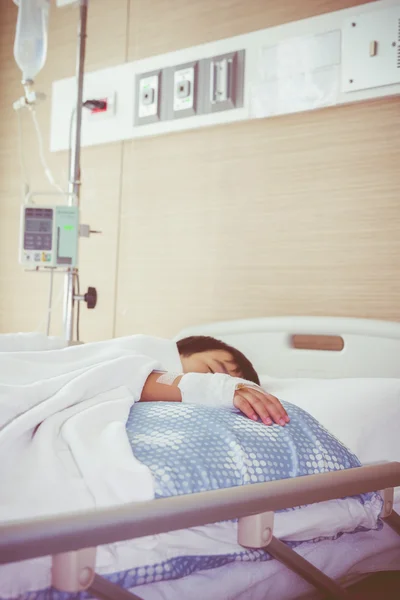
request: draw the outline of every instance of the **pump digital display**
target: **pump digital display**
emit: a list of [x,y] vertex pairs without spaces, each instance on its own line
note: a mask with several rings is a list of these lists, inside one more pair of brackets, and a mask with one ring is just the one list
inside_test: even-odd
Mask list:
[[25,211],[24,236],[24,250],[43,251],[48,251],[52,249],[53,214],[53,209],[33,208],[26,208]]

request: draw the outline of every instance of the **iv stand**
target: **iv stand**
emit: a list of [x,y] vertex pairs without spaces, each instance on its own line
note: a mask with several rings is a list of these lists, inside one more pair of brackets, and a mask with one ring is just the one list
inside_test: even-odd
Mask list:
[[[75,131],[73,138],[74,142],[71,148],[69,183],[68,187],[69,197],[68,204],[72,206],[75,202],[79,207],[80,197],[80,188],[81,184],[80,177],[81,135],[83,100],[84,69],[86,46],[87,30],[88,0],[79,0],[79,18],[78,41],[76,70],[77,90],[74,127]],[[74,316],[75,300],[79,301],[81,299],[75,298],[75,283],[78,272],[78,268],[74,268],[69,270],[65,276],[63,312],[64,336],[65,340],[70,344],[73,340]]]

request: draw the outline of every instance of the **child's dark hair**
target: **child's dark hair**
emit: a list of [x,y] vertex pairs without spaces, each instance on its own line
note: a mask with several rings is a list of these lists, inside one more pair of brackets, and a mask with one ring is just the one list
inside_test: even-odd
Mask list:
[[222,350],[230,353],[239,370],[243,379],[260,385],[260,381],[258,375],[250,361],[238,350],[219,340],[209,336],[191,336],[178,341],[177,344],[179,354],[183,356],[190,356],[196,353],[205,352],[215,350]]

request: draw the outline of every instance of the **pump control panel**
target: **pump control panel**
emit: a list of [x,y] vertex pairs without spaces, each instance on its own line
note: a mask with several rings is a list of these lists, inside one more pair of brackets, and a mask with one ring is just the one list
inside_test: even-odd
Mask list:
[[73,268],[77,265],[78,255],[79,227],[79,210],[77,206],[60,205],[56,206],[28,204],[22,206],[21,217],[20,252],[19,259],[21,264],[26,267],[53,267]]

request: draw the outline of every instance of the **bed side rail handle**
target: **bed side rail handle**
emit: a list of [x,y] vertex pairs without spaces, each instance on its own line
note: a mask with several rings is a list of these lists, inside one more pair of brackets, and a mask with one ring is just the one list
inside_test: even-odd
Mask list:
[[274,512],[266,512],[258,514],[239,518],[238,523],[238,532],[237,537],[239,545],[249,548],[264,548],[270,543],[273,537],[274,519]]
[[380,491],[381,496],[383,501],[383,505],[382,510],[380,516],[381,518],[385,518],[389,517],[392,513],[394,504],[394,489],[393,487],[387,488]]
[[85,548],[80,550],[57,554],[52,556],[52,586],[58,590],[70,593],[76,593],[88,589],[94,582],[97,548]]

